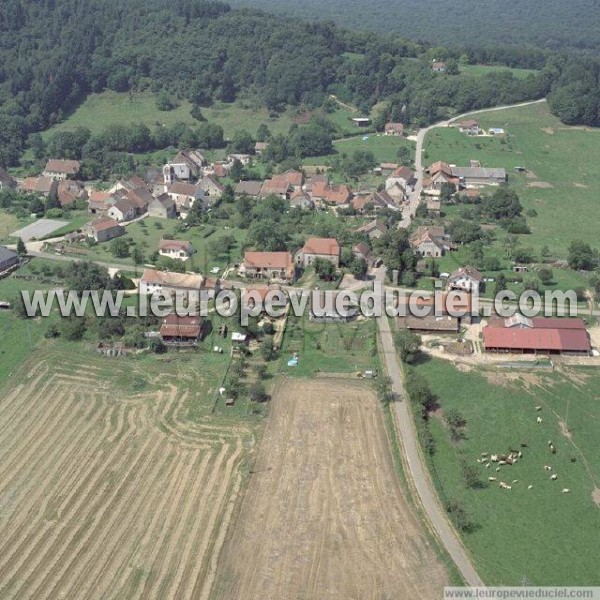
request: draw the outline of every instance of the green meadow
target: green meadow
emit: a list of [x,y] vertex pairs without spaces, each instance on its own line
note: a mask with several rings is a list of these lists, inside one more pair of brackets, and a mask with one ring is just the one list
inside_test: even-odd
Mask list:
[[[456,499],[464,509],[473,527],[471,532],[462,534],[462,538],[483,580],[489,585],[522,585],[525,580],[531,585],[600,585],[600,570],[598,566],[600,531],[600,448],[598,437],[600,375],[592,368],[562,367],[556,371],[459,370],[451,363],[434,359],[413,368],[426,378],[439,400],[439,408],[430,419],[430,430],[435,441],[436,451],[428,460],[431,474],[443,504]],[[494,462],[489,469],[477,462],[482,452],[506,454],[510,448],[522,450],[524,457],[516,464],[503,466],[498,473]],[[466,421],[463,441],[453,441],[443,416],[451,409],[457,410]],[[473,489],[467,486],[462,473],[461,462],[476,468],[481,487]],[[500,480],[512,486],[511,490],[499,489]],[[548,441],[555,445],[556,455],[549,451]],[[552,466],[552,472],[544,471],[544,465]],[[550,480],[551,472],[557,475],[557,481]],[[492,476],[497,478],[496,482],[487,481]],[[571,493],[561,493],[566,487]],[[542,416],[542,424],[535,420]]]
[[[453,128],[435,129],[427,136],[423,163],[430,164],[438,160],[458,165],[467,165],[470,159],[479,159],[484,167],[505,167],[509,172],[509,184],[517,190],[525,210],[535,209],[537,217],[526,217],[533,233],[521,237],[521,244],[539,249],[547,245],[557,257],[565,258],[567,249],[572,240],[581,239],[593,245],[597,244],[600,215],[600,183],[597,166],[600,161],[600,130],[596,129],[565,126],[549,113],[546,103],[529,106],[473,115],[485,129],[503,127],[507,133],[506,138],[486,137],[470,137]],[[528,170],[527,175],[514,172],[514,167],[522,167]]]

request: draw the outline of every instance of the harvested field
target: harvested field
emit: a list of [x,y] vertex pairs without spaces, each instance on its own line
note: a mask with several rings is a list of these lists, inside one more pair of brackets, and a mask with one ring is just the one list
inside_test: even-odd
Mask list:
[[[170,600],[208,597],[214,576],[214,568],[241,484],[244,426],[231,428],[185,420],[184,409],[189,390],[178,388],[164,374],[147,393],[117,392],[97,358],[85,363],[57,367],[43,360],[34,364],[0,399],[0,595],[1,599],[95,599],[106,598]],[[122,362],[112,369],[128,369]]]
[[285,600],[366,599],[379,600],[400,598],[429,599],[440,597],[448,578],[447,572],[428,542],[413,508],[408,503],[395,471],[382,413],[373,392],[363,383],[340,380],[294,380],[283,380],[274,391],[270,418],[243,504],[224,548],[212,598],[220,600]]

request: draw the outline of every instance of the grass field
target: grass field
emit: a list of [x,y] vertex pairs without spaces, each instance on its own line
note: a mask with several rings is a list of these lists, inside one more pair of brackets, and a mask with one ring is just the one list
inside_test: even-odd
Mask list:
[[[180,101],[178,107],[170,111],[159,111],[156,107],[155,95],[148,93],[137,93],[131,94],[107,91],[97,94],[92,94],[71,114],[62,122],[49,129],[44,135],[57,131],[71,130],[77,127],[89,128],[94,133],[99,133],[111,124],[127,124],[142,122],[151,128],[157,124],[169,126],[181,121],[192,125],[198,123],[190,114],[191,106],[188,101]],[[244,129],[254,134],[261,123],[266,124],[273,133],[286,133],[293,122],[292,111],[285,112],[279,118],[271,118],[266,109],[252,106],[248,103],[240,101],[233,104],[216,103],[210,107],[202,109],[202,113],[208,121],[222,126],[227,137],[232,135],[236,130]]]
[[382,414],[374,393],[362,382],[339,380],[284,380],[276,387],[270,417],[244,501],[232,528],[232,535],[225,545],[212,598],[216,600],[257,600],[265,598],[313,599],[332,598],[412,598],[416,600],[430,600],[438,597],[449,580],[445,567],[437,557],[396,475]]
[[[216,362],[183,355],[165,360],[152,356],[122,359],[105,359],[80,343],[53,342],[53,348],[41,349],[8,385],[4,385],[0,403],[2,461],[0,491],[4,503],[0,523],[0,596],[8,598],[100,597],[107,595],[131,598],[208,596],[213,582],[215,564],[247,469],[248,445],[254,437],[256,422],[209,416],[211,392],[221,367]],[[190,401],[206,404],[205,417],[189,420],[187,410]]]
[[[377,369],[379,365],[376,342],[377,328],[373,319],[343,323],[315,323],[306,316],[301,318],[291,316],[288,321],[282,345],[280,372],[296,377],[312,377],[318,372],[354,373],[368,369]],[[299,356],[298,367],[288,367],[287,363],[295,351]]]
[[[564,367],[555,372],[535,371],[500,372],[496,370],[463,372],[448,362],[432,359],[414,368],[428,380],[439,399],[439,409],[429,421],[437,450],[429,464],[442,502],[458,498],[475,526],[475,531],[463,535],[463,541],[472,555],[479,573],[488,585],[521,585],[523,581],[539,585],[600,585],[600,572],[597,567],[600,499],[600,448],[598,436],[600,374],[589,368]],[[521,449],[522,442],[527,445],[518,464],[501,467],[500,473],[477,463],[481,452],[508,453],[509,448]],[[442,416],[450,409],[458,409],[466,421],[466,440],[454,443]],[[462,459],[476,468],[484,488],[471,490],[464,483],[460,466]],[[488,482],[488,475],[512,485],[512,490],[501,490],[496,482]],[[549,464],[559,480],[551,481],[548,472],[542,468]],[[554,455],[549,451],[548,440],[552,440],[557,450]],[[538,415],[543,417],[542,425],[535,422]],[[570,488],[570,494],[560,493],[563,488]]]
[[[510,183],[518,192],[525,210],[535,209],[539,216],[527,218],[533,233],[521,237],[521,244],[539,249],[547,244],[558,257],[565,258],[568,244],[575,239],[582,239],[593,245],[597,244],[597,224],[600,218],[600,182],[597,176],[597,165],[600,160],[600,130],[565,126],[552,116],[545,103],[531,106],[475,115],[484,129],[495,127],[504,127],[508,134],[507,139],[469,137],[452,128],[433,130],[426,139],[425,164],[440,160],[459,165],[467,165],[470,159],[479,159],[484,166],[507,168]],[[513,172],[515,166],[526,167],[531,172],[527,177]]]
[[519,79],[523,79],[530,75],[538,73],[534,70],[517,68],[510,68],[505,66],[483,65],[460,65],[459,70],[461,74],[477,76],[486,75],[490,73],[504,73],[509,72]]
[[[205,273],[213,267],[217,266],[222,269],[227,265],[242,260],[241,247],[246,235],[246,231],[225,226],[211,226],[195,227],[175,234],[175,229],[180,222],[174,220],[170,220],[148,217],[142,221],[127,225],[125,234],[123,238],[136,244],[143,252],[148,263],[150,255],[158,248],[160,240],[165,236],[175,239],[191,241],[197,251],[186,264],[189,271],[196,269]],[[111,251],[111,244],[108,242],[89,247],[82,245],[71,246],[84,251],[76,256],[83,256],[88,259],[109,263],[134,265],[132,257],[122,258],[115,258]],[[224,235],[232,235],[238,243],[230,252],[229,261],[226,256],[214,257],[210,252],[211,242]]]

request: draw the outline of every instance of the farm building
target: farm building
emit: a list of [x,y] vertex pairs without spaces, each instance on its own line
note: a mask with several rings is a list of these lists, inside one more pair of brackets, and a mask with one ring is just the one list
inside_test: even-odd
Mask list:
[[396,319],[396,325],[398,329],[409,329],[421,332],[435,332],[458,333],[462,324],[470,324],[473,319],[473,309],[471,296],[463,292],[443,292],[436,300],[435,296],[412,298],[408,296],[401,296],[398,300],[398,315]]
[[344,291],[336,290],[320,290],[311,292],[309,320],[318,323],[339,323],[348,322],[356,318],[359,313],[357,305],[350,301],[348,297],[344,295]]
[[589,336],[582,319],[570,318],[528,318],[521,315],[516,315],[508,319],[495,320],[488,326],[483,329],[483,345],[486,351],[491,352],[522,353],[545,354],[570,354],[589,355],[591,348]]
[[370,118],[362,117],[354,117],[356,118],[352,118],[352,122],[358,127],[366,127],[370,125],[371,124],[371,120]]
[[163,342],[168,345],[175,345],[179,346],[186,345],[194,345],[205,336],[209,326],[208,322],[197,316],[180,316],[174,313],[168,315],[163,319],[160,331],[160,335]]
[[125,234],[125,230],[124,227],[110,217],[101,217],[85,225],[83,230],[86,235],[93,238],[97,243],[105,242]]
[[5,271],[11,268],[19,263],[19,258],[17,254],[11,250],[3,246],[0,246],[0,273]]

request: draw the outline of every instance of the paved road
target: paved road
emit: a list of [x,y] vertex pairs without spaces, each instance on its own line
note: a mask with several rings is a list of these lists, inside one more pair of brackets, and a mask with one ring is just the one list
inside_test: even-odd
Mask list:
[[472,115],[490,112],[495,112],[512,108],[517,108],[546,102],[546,98],[522,103],[472,111],[455,116],[450,119],[439,122],[418,131],[415,152],[415,175],[417,179],[417,183],[414,190],[409,196],[409,201],[408,206],[403,209],[403,219],[398,226],[405,228],[409,226],[419,204],[423,186],[423,181],[425,165],[423,163],[424,142],[427,134],[433,129],[443,127],[447,127],[454,122],[465,118]]
[[422,456],[412,418],[411,410],[405,395],[403,373],[399,364],[388,319],[383,317],[377,319],[378,323],[385,366],[392,381],[392,387],[396,400],[392,406],[396,413],[397,428],[405,459],[411,477],[428,519],[435,530],[439,539],[454,562],[469,586],[479,586],[483,585],[456,533],[447,518],[446,513],[440,504],[435,492]]

